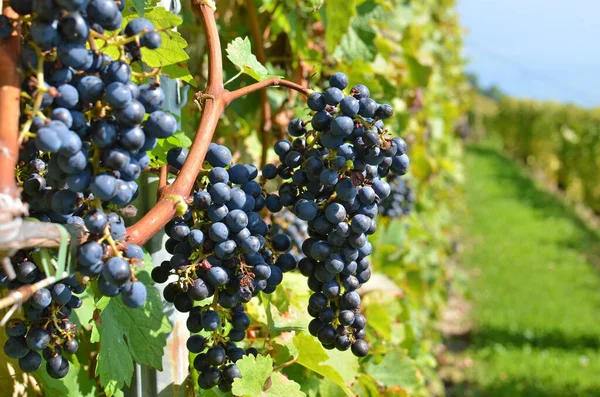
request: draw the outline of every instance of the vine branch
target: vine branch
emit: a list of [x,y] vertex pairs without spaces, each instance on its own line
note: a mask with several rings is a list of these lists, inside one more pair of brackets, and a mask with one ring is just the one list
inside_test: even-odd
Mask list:
[[166,223],[176,215],[176,204],[168,196],[188,196],[192,189],[215,131],[219,119],[226,105],[222,98],[225,91],[223,83],[223,71],[221,45],[215,18],[214,4],[203,0],[191,0],[193,12],[201,19],[206,36],[209,68],[208,73],[208,84],[203,94],[208,96],[204,104],[200,122],[186,161],[172,185],[165,186],[161,191],[161,196],[155,206],[136,223],[127,229],[127,240],[131,243],[140,245],[146,242],[163,228]]
[[[21,51],[21,42],[18,29],[15,29],[10,36],[0,41],[0,166],[0,193],[7,194],[14,198],[18,198],[18,191],[15,184],[15,170],[18,159],[19,142],[20,90],[20,76],[18,70],[18,62]],[[15,18],[19,16],[7,5],[3,10],[3,14],[10,18]]]
[[224,96],[227,105],[235,100],[247,95],[268,87],[276,87],[278,86],[290,89],[298,92],[306,96],[310,95],[313,91],[308,88],[285,79],[275,78],[270,78],[238,89],[234,91],[227,92]]
[[181,170],[172,184],[164,187],[155,206],[136,223],[127,229],[127,242],[142,245],[161,230],[167,222],[175,216],[177,204],[171,199],[175,196],[186,197],[190,194],[201,168],[221,115],[226,107],[234,100],[267,87],[280,86],[298,91],[306,95],[311,94],[311,90],[289,81],[277,78],[270,79],[247,86],[231,92],[224,88],[221,44],[216,23],[214,3],[206,0],[191,0],[193,12],[201,19],[206,36],[209,68],[208,73],[208,84],[201,96],[204,100],[200,122],[187,158]]

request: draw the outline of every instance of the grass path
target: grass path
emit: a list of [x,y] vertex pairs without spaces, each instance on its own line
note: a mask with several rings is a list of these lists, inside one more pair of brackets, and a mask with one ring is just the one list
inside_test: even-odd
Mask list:
[[470,275],[470,290],[472,294],[474,327],[471,347],[464,353],[476,362],[466,383],[457,390],[456,396],[555,396],[600,397],[600,273],[599,269],[600,237],[585,226],[571,209],[553,196],[541,190],[515,165],[492,149],[478,146],[468,149],[466,160],[467,179],[466,190],[468,218],[463,220],[467,249],[463,260]]

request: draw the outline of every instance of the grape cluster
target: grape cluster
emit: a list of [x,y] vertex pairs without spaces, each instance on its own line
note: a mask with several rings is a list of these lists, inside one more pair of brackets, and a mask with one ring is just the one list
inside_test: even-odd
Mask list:
[[[22,34],[21,71],[23,76],[20,127],[23,140],[16,172],[17,180],[32,216],[42,221],[66,224],[84,231],[84,243],[77,247],[77,270],[83,283],[96,280],[99,293],[112,297],[119,295],[124,305],[134,309],[142,306],[147,298],[146,286],[135,278],[134,269],[143,262],[143,252],[140,246],[126,243],[125,221],[120,214],[138,195],[137,179],[149,165],[150,158],[147,152],[155,147],[159,139],[168,138],[176,132],[178,121],[170,114],[162,111],[165,95],[159,83],[159,69],[137,74],[132,71],[132,63],[141,61],[141,48],[156,49],[161,45],[161,33],[145,18],[132,19],[119,34],[104,34],[120,29],[123,21],[122,13],[126,0],[10,0],[9,5],[21,16]],[[33,364],[41,360],[37,351],[44,350],[50,376],[64,376],[68,370],[68,362],[60,353],[77,349],[68,315],[74,303],[64,302],[62,296],[83,288],[72,277],[36,293],[29,305],[26,333],[14,331],[11,347],[18,348],[23,337],[34,352],[20,358],[28,369],[40,367]],[[12,21],[4,17],[0,22],[0,37],[11,35]],[[38,277],[40,273],[32,260],[18,263],[18,270],[23,266]],[[102,50],[108,46],[117,47],[121,53],[119,59],[114,60]],[[29,338],[43,341],[30,346]],[[14,353],[9,349],[11,358],[25,351]]]
[[405,179],[401,178],[391,173],[387,178],[391,191],[390,195],[386,198],[380,201],[379,206],[379,214],[385,217],[392,218],[409,215],[415,202],[415,191]]
[[314,92],[309,95],[307,103],[311,111],[311,120],[292,119],[288,127],[288,133],[295,138],[292,142],[285,140],[278,141],[274,148],[280,160],[280,165],[268,164],[262,169],[262,176],[267,179],[282,178],[284,182],[279,189],[279,196],[273,195],[269,209],[273,211],[287,206],[300,219],[308,222],[308,238],[302,243],[302,252],[307,256],[298,263],[299,271],[308,278],[309,288],[314,292],[308,303],[308,312],[314,318],[309,325],[309,332],[318,338],[326,349],[351,350],[357,356],[365,356],[368,351],[364,329],[366,322],[360,311],[360,296],[356,290],[371,277],[368,257],[373,249],[367,237],[375,232],[379,201],[389,196],[392,189],[384,177],[391,174],[403,175],[407,172],[409,161],[404,140],[398,137],[392,137],[385,128],[383,121],[393,115],[392,106],[385,104],[379,104],[371,98],[367,87],[359,84],[351,88],[348,95],[343,94],[348,85],[348,77],[342,73],[335,73],[330,79],[330,86],[322,93]]
[[[235,344],[244,339],[251,320],[244,310],[244,305],[260,292],[272,293],[282,281],[283,273],[295,269],[297,265],[295,257],[287,252],[292,248],[291,238],[284,234],[274,234],[259,213],[265,208],[266,196],[261,185],[254,180],[258,175],[257,167],[249,164],[230,164],[232,156],[228,148],[211,142],[206,157],[206,168],[198,179],[198,189],[191,197],[189,210],[182,216],[174,219],[166,225],[165,230],[169,238],[166,243],[166,249],[173,257],[152,270],[152,278],[160,284],[174,278],[164,289],[164,298],[173,304],[178,311],[188,313],[187,326],[192,335],[186,344],[191,353],[198,353],[193,363],[194,368],[200,372],[198,383],[201,388],[208,389],[217,386],[224,391],[230,390],[233,380],[241,374],[234,363],[245,354],[256,354],[255,348],[245,351]],[[186,157],[187,152],[177,149],[172,149],[170,165],[175,166]],[[211,297],[213,302],[202,302]]]
[[[6,331],[8,338],[4,346],[5,355],[18,360],[19,367],[25,372],[34,372],[42,366],[42,355],[46,361],[45,369],[52,378],[63,378],[69,372],[69,362],[65,355],[75,354],[79,347],[76,337],[76,327],[69,319],[72,310],[80,307],[82,303],[81,299],[75,295],[84,292],[84,287],[80,285],[75,277],[72,276],[44,288],[38,289],[29,301],[24,305],[25,319],[13,318],[7,322]],[[15,289],[25,285],[33,284],[45,278],[45,274],[39,270],[32,258],[34,251],[29,252],[19,251],[12,259],[17,278],[10,282],[4,273],[0,274],[0,286]]]
[[[92,195],[98,205],[102,202],[119,207],[131,203],[139,193],[136,181],[150,160],[146,152],[156,146],[157,139],[170,137],[177,129],[176,118],[160,110],[164,103],[165,96],[161,87],[156,83],[137,85],[132,82],[131,58],[112,59],[100,51],[88,50],[85,45],[90,35],[120,28],[122,16],[114,0],[94,0],[87,2],[76,0],[65,0],[57,3],[49,1],[33,2],[32,10],[37,17],[32,22],[25,37],[22,65],[25,75],[23,90],[35,97],[33,107],[29,100],[23,100],[24,125],[29,127],[32,139],[28,141],[22,155],[35,157],[40,151],[49,158],[46,174],[34,173],[26,183],[25,191],[29,204],[38,217],[64,223]],[[149,20],[138,18],[128,23],[118,40],[125,49],[135,45],[153,48],[160,44],[160,35]],[[150,43],[152,37],[159,41]],[[42,75],[46,81],[39,81]],[[119,1],[121,7],[125,1]]]

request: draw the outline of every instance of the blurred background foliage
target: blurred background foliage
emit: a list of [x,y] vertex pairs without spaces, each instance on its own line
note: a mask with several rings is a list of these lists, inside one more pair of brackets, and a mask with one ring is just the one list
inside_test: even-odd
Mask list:
[[596,214],[600,214],[600,111],[596,109],[585,109],[572,104],[568,104],[502,97],[493,108],[478,113],[486,136],[495,140],[505,152],[527,167],[540,178],[565,194],[571,201],[584,205]]
[[[356,393],[362,396],[443,394],[443,385],[438,375],[434,349],[441,339],[438,325],[450,283],[454,231],[453,216],[460,210],[461,184],[463,180],[461,134],[466,124],[465,114],[471,103],[470,87],[465,76],[462,56],[462,32],[453,0],[388,1],[330,0],[325,1],[260,0],[217,0],[219,30],[223,49],[236,37],[249,37],[254,55],[273,73],[317,90],[326,88],[325,80],[337,70],[350,76],[350,84],[365,83],[376,100],[392,104],[396,114],[388,124],[391,133],[407,140],[412,165],[407,180],[416,191],[417,205],[410,215],[384,224],[375,236],[373,262],[378,273],[363,301],[368,320],[369,339],[374,354],[358,363],[353,358],[342,356],[330,361],[333,368]],[[287,124],[292,117],[307,116],[307,108],[298,94],[284,90],[270,89],[237,101],[228,108],[217,130],[218,140],[238,149],[234,156],[259,164],[275,157],[270,149],[276,140],[285,137]],[[256,315],[264,328],[255,336],[268,335],[275,340],[274,362],[285,361],[288,351],[276,348],[277,341],[288,336],[284,332],[295,328],[276,323],[282,319],[281,313],[298,315],[294,326],[307,326],[308,316],[302,317],[303,299],[308,291],[304,281],[290,278],[272,299],[273,306],[256,306]],[[190,69],[200,87],[204,86],[206,75],[205,41],[200,24],[187,6],[180,30],[189,43]],[[302,391],[310,395],[343,395],[345,390],[327,376],[323,377],[294,365],[283,370],[288,376],[302,385]],[[190,135],[195,132],[199,116],[198,108],[191,104],[182,111],[183,130]],[[226,87],[232,89],[251,83],[250,78],[242,76]],[[237,73],[235,66],[225,60],[226,81]],[[361,367],[358,374],[347,369],[353,365]],[[273,309],[277,315],[262,313]]]

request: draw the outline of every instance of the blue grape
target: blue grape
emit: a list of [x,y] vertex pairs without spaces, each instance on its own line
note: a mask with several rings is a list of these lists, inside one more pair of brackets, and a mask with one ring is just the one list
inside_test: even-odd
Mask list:
[[[32,39],[42,51],[47,51],[51,49],[57,45],[59,40],[58,33],[56,28],[53,23],[37,20],[39,21],[35,21],[31,24],[30,33]],[[12,31],[11,27],[8,34]]]
[[85,43],[89,36],[89,27],[83,16],[78,12],[71,12],[62,16],[58,25],[59,26],[59,30],[64,39],[71,42],[80,43]]
[[120,82],[112,82],[107,86],[106,90],[105,99],[109,105],[113,107],[118,110],[124,108],[132,101],[133,97],[131,90],[129,89],[127,85]]
[[308,106],[311,110],[316,111],[320,111],[325,110],[327,104],[325,98],[323,94],[317,92],[313,92],[308,96],[307,101]]
[[177,122],[175,118],[171,115],[167,113],[160,111],[154,111],[149,117],[146,121],[144,127],[144,131],[148,136],[158,138],[168,138],[176,132],[177,128]]
[[216,167],[224,167],[228,165],[231,161],[232,155],[228,148],[224,146],[211,143],[208,150],[206,155],[206,159],[210,164],[211,166]]
[[[122,108],[117,111],[116,116],[116,122],[122,127],[128,128],[133,127],[139,124],[143,121],[145,114],[145,110],[143,106],[138,100],[132,99],[129,103]],[[145,131],[148,132],[147,128]]]
[[331,87],[335,87],[341,90],[345,89],[348,85],[348,77],[344,74],[340,72],[336,72],[331,76],[329,81]]
[[141,307],[145,302],[147,298],[147,292],[146,287],[142,282],[137,281],[127,283],[122,286],[121,294],[121,298],[123,302],[127,307],[135,309]]
[[170,149],[167,154],[167,163],[171,166],[178,170],[182,168],[188,155],[188,149],[175,147]]
[[27,373],[36,372],[41,366],[42,362],[42,358],[40,354],[34,351],[29,350],[25,356],[19,359],[18,363],[21,370]]
[[144,106],[147,113],[152,113],[161,109],[164,105],[165,99],[165,95],[163,89],[159,86],[145,84],[139,86],[139,94],[138,99],[142,104]]
[[66,42],[62,41],[57,45],[58,56],[63,64],[73,68],[79,70],[85,66],[89,62],[90,58],[90,54],[86,47],[82,43]]
[[112,257],[106,262],[102,271],[103,277],[110,283],[114,285],[122,285],[130,279],[131,275],[131,272],[128,261],[118,257]]
[[27,345],[31,350],[40,351],[47,347],[50,342],[50,334],[45,330],[38,327],[34,327],[29,330],[26,337],[26,341]]

